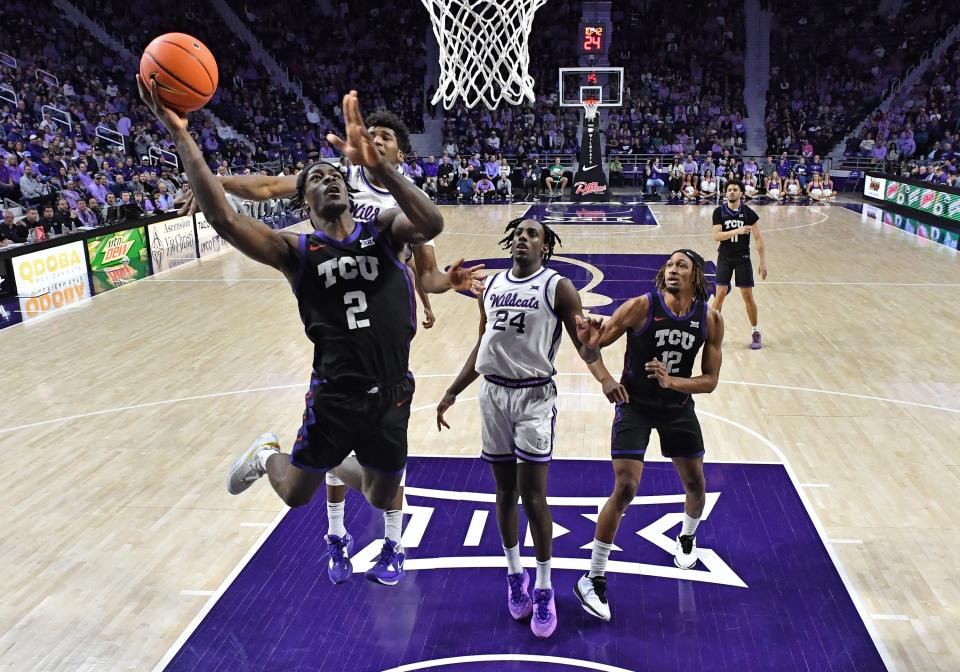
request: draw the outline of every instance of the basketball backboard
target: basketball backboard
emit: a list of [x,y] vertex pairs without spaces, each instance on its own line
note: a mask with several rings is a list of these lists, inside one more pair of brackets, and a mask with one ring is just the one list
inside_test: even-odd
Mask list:
[[585,100],[590,99],[599,100],[599,107],[620,107],[623,103],[623,67],[601,67],[559,67],[559,99],[561,107],[582,107]]

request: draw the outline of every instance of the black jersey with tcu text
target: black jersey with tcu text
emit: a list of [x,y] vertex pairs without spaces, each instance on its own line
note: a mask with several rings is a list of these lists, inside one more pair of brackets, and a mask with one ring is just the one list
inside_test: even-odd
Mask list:
[[314,344],[314,372],[330,383],[353,387],[391,386],[407,375],[410,344],[416,329],[414,292],[406,268],[398,259],[387,233],[378,231],[374,221],[357,221],[353,234],[340,242],[318,231],[300,237],[301,268],[294,290],[307,336]]
[[[715,209],[713,213],[713,225],[721,225],[724,232],[755,224],[759,219],[758,215],[741,200],[739,209],[733,210],[725,203]],[[750,256],[750,235],[741,235],[719,242],[718,255],[730,259],[738,259]]]
[[655,359],[663,361],[670,376],[691,378],[696,357],[707,336],[707,303],[695,300],[687,315],[678,316],[670,311],[659,291],[647,293],[649,308],[646,321],[640,329],[629,330],[621,382],[628,391],[631,404],[668,409],[680,408],[689,401],[691,395],[672,390],[661,388],[656,379],[647,378],[646,363]]

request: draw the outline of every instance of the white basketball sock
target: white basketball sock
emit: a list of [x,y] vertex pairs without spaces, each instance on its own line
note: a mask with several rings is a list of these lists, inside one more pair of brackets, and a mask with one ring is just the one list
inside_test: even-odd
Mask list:
[[700,522],[700,518],[693,518],[684,513],[681,534],[681,536],[685,536],[694,535]]
[[325,474],[326,484],[330,486],[345,486],[344,482],[331,472],[328,472]]
[[261,448],[256,454],[255,459],[259,469],[263,474],[267,474],[267,461],[269,457],[275,454],[279,454],[279,451],[273,448]]
[[396,542],[398,549],[401,548],[400,543],[402,532],[402,510],[388,510],[383,513],[385,528],[385,538],[390,540]]
[[344,523],[344,516],[345,502],[327,502],[327,503],[328,529],[328,533],[343,538],[346,534],[346,529]]
[[538,589],[552,589],[551,576],[551,559],[543,562],[537,560],[537,566],[535,588]]
[[612,548],[612,544],[607,544],[594,538],[591,556],[591,565],[587,576],[591,578],[598,576],[604,576],[608,558]]
[[516,574],[522,572],[523,568],[520,558],[519,542],[511,548],[503,547],[504,552],[507,560],[508,570],[508,574]]
[[759,331],[759,330],[758,326],[753,326],[752,328],[752,332],[754,333],[758,333]]

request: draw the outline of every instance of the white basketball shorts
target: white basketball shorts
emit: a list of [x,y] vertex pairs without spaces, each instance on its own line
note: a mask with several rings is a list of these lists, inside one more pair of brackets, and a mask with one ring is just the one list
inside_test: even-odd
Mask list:
[[484,379],[481,383],[479,398],[481,418],[482,459],[492,463],[516,460],[541,463],[551,461],[556,422],[556,386],[552,381],[535,387],[510,387],[496,384]]

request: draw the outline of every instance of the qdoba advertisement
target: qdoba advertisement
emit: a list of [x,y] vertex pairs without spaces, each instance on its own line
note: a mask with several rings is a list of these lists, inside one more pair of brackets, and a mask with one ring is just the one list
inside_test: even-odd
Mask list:
[[20,309],[25,319],[33,318],[63,307],[76,303],[91,296],[91,289],[88,277],[82,242],[78,241],[53,248],[27,254],[13,258],[12,263],[18,293],[20,297]]

